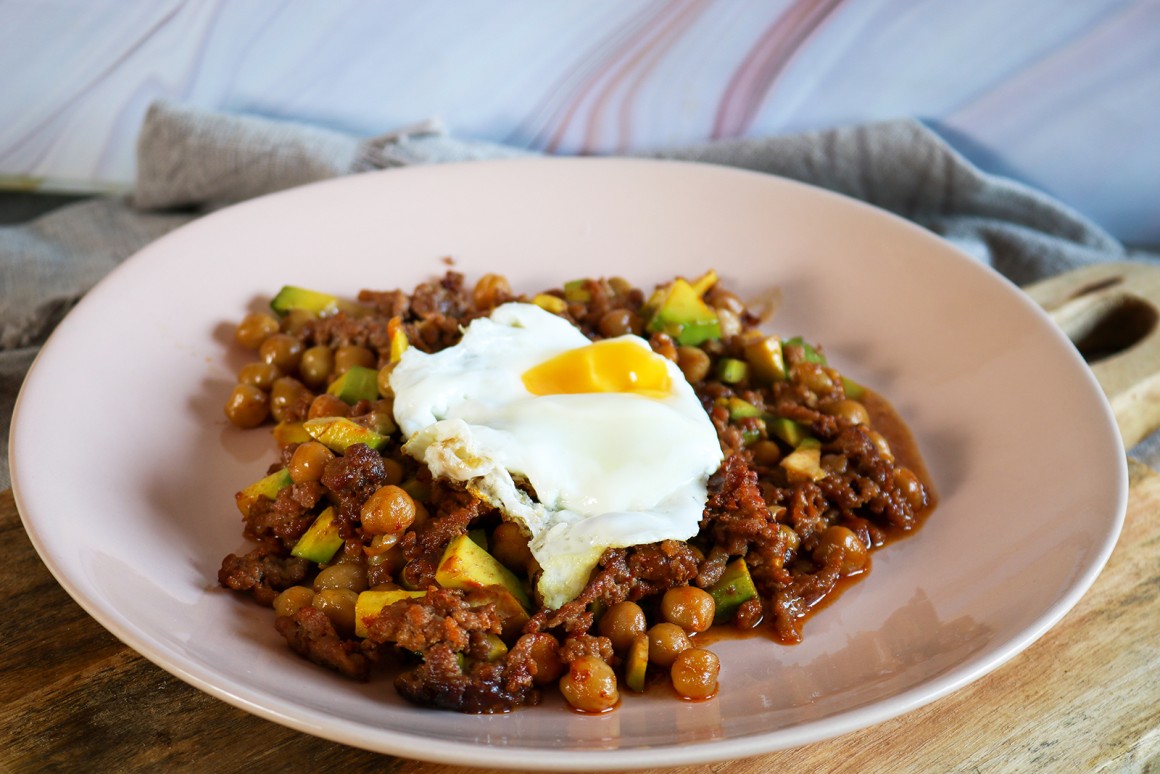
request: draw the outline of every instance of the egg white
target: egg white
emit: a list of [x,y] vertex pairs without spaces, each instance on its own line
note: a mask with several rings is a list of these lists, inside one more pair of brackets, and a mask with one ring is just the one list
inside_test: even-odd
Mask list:
[[[605,549],[645,544],[667,539],[686,539],[696,534],[707,496],[706,481],[723,460],[715,429],[679,368],[664,358],[672,388],[662,397],[607,392],[537,396],[527,391],[520,377],[532,366],[591,342],[567,321],[529,303],[500,305],[489,317],[472,321],[459,344],[431,355],[409,347],[391,375],[396,420],[407,440],[403,450],[428,465],[434,475],[465,483],[469,490],[523,526],[530,536],[530,549],[543,571],[536,587],[546,607],[556,609],[580,593]],[[654,356],[646,340],[626,336]],[[517,483],[526,481],[536,493],[534,500]]]

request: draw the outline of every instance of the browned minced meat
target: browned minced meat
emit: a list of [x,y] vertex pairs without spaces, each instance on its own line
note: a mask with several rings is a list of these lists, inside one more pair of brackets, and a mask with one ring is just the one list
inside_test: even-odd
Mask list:
[[401,696],[417,704],[456,710],[471,713],[495,713],[509,711],[517,706],[537,702],[539,695],[534,688],[532,679],[534,668],[528,657],[518,658],[514,650],[506,659],[490,662],[474,662],[464,674],[457,653],[446,644],[438,644],[425,651],[422,664],[397,676],[394,684]]
[[614,654],[611,640],[607,637],[584,634],[578,634],[565,639],[560,649],[560,657],[564,663],[569,664],[582,657],[589,656],[594,656],[608,663],[612,663]]
[[325,613],[309,605],[300,609],[291,616],[281,616],[276,619],[275,626],[295,652],[315,663],[329,668],[354,679],[364,680],[369,677],[371,662],[360,650],[358,641],[342,639]]
[[[368,640],[378,644],[395,644],[406,650],[423,654],[424,663],[398,676],[395,686],[404,697],[421,704],[484,713],[506,711],[528,700],[533,689],[530,654],[494,662],[483,661],[487,646],[483,635],[498,635],[502,630],[502,624],[492,605],[473,607],[461,591],[431,587],[425,597],[399,601],[386,608],[368,624]],[[466,674],[461,665],[460,654],[473,658]]]
[[445,644],[456,652],[464,652],[469,648],[471,632],[501,634],[502,622],[492,606],[473,607],[467,601],[461,591],[431,587],[424,597],[402,600],[386,608],[368,623],[368,639],[379,644],[394,643],[407,650],[421,653],[437,644]]
[[219,584],[236,591],[248,593],[261,604],[270,606],[279,592],[305,579],[311,570],[311,563],[303,559],[283,555],[281,547],[277,543],[265,542],[243,556],[231,554],[224,559],[218,574]]
[[322,483],[336,502],[336,522],[340,535],[344,538],[352,537],[362,504],[379,488],[385,484],[388,478],[382,456],[374,450],[361,443],[350,446],[342,456],[337,456],[326,463],[322,478]]

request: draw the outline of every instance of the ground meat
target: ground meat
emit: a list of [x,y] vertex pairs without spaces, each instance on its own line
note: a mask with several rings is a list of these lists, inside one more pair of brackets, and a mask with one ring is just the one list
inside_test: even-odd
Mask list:
[[311,606],[305,606],[291,616],[281,616],[276,619],[275,626],[295,652],[315,663],[355,679],[364,680],[369,677],[371,662],[360,650],[359,642],[341,639],[330,620],[325,613]]
[[580,634],[566,638],[560,650],[560,657],[564,663],[569,664],[581,657],[593,656],[611,664],[614,656],[612,642],[608,637]]
[[522,704],[538,702],[539,694],[535,691],[527,661],[511,658],[494,662],[477,662],[470,665],[466,674],[461,666],[458,654],[446,644],[439,644],[425,651],[423,664],[400,674],[395,681],[395,688],[405,698],[419,705],[452,709],[464,712],[486,714],[509,711]]
[[282,555],[280,545],[266,541],[242,557],[232,553],[224,559],[218,574],[219,583],[223,586],[238,591],[248,593],[261,604],[270,606],[279,592],[302,581],[309,573],[311,565],[307,560]]
[[336,502],[336,522],[340,535],[345,538],[352,537],[362,504],[373,492],[386,483],[388,477],[381,455],[364,444],[354,444],[347,449],[344,455],[335,457],[326,463],[322,478],[322,483]]
[[672,587],[686,584],[697,576],[699,570],[697,556],[685,542],[673,540],[666,540],[659,543],[637,546],[627,552],[628,573],[632,579],[628,599],[638,599],[662,592]]
[[492,606],[472,607],[459,590],[431,588],[424,597],[402,600],[386,608],[368,624],[368,639],[376,643],[393,643],[409,651],[424,652],[437,644],[445,645],[455,652],[464,652],[469,646],[472,631],[499,635],[502,631],[502,622]]

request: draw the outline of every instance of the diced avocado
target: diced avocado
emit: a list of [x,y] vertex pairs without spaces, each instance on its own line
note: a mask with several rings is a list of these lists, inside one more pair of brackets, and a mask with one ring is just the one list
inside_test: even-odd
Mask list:
[[821,447],[820,442],[812,438],[807,438],[801,442],[794,451],[781,460],[780,465],[785,469],[788,479],[793,483],[809,480],[816,481],[824,478],[827,474],[820,466]]
[[745,379],[748,369],[746,362],[738,359],[725,357],[720,359],[717,364],[717,374],[721,381],[730,384],[735,384]]
[[696,290],[685,279],[677,278],[672,282],[652,316],[647,326],[649,331],[666,333],[681,345],[696,346],[708,340],[721,338],[720,325],[716,314],[713,309],[706,305]]
[[[762,438],[762,434],[761,427],[754,427],[744,426],[741,430],[742,439],[745,444],[748,445],[755,443]],[[757,421],[763,426],[764,423],[760,420]]]
[[842,375],[841,379],[846,397],[853,400],[859,400],[865,396],[866,388],[858,383]]
[[727,399],[725,404],[729,412],[729,418],[732,421],[744,418],[763,416],[761,410],[749,402],[735,396]]
[[739,606],[748,600],[757,598],[758,594],[744,558],[737,558],[727,565],[721,577],[708,591],[716,603],[714,623],[722,623],[732,620]]
[[401,358],[404,351],[410,346],[409,341],[402,326],[402,321],[400,317],[393,317],[388,323],[388,336],[390,344],[389,358],[389,362],[393,364],[398,363]]
[[436,583],[446,588],[472,589],[501,586],[511,593],[526,610],[530,605],[529,600],[516,576],[471,539],[467,534],[456,537],[449,543],[442,556],[436,574]]
[[387,442],[387,436],[369,429],[349,419],[341,417],[321,417],[304,422],[303,426],[310,436],[337,453],[344,453],[352,445],[362,443],[373,449],[377,450]]
[[625,662],[625,683],[632,691],[643,692],[645,688],[645,681],[648,663],[649,639],[647,633],[641,633],[636,635],[626,655]]
[[505,586],[493,585],[480,589],[474,589],[468,592],[466,599],[469,605],[476,607],[486,604],[493,604],[502,626],[501,637],[510,642],[514,642],[520,635],[524,626],[529,621],[529,616],[524,606]]
[[284,468],[271,474],[248,486],[235,495],[237,505],[242,515],[248,517],[253,506],[260,498],[264,497],[272,500],[276,498],[280,491],[291,484],[292,480],[289,471]]
[[777,336],[770,336],[748,343],[744,349],[746,358],[753,378],[762,383],[768,383],[786,380],[786,372],[781,341]]
[[770,434],[780,439],[791,446],[796,447],[806,439],[810,437],[808,428],[787,418],[768,416],[766,420],[767,427]]
[[567,302],[562,298],[548,294],[538,294],[531,299],[532,303],[553,314],[561,314],[567,310]]
[[563,287],[565,301],[573,303],[588,303],[591,299],[591,293],[587,287],[588,279],[576,279],[565,282]]
[[718,283],[718,276],[715,270],[710,269],[706,273],[696,280],[689,283],[692,288],[698,297],[703,297],[705,293]]
[[303,558],[319,563],[328,562],[341,547],[344,541],[338,532],[338,528],[334,521],[335,510],[332,505],[324,510],[300,538],[291,551],[292,556]]
[[399,589],[391,590],[371,590],[361,592],[358,596],[355,607],[355,635],[364,638],[368,635],[367,627],[369,620],[380,614],[383,609],[403,599],[421,597],[425,595],[426,591],[410,591]]
[[378,384],[378,370],[356,365],[351,367],[327,387],[327,393],[340,399],[347,403],[352,405],[361,400],[373,401],[379,399]]
[[292,422],[284,421],[279,423],[273,428],[272,432],[276,442],[280,447],[284,447],[294,443],[303,443],[313,439],[305,429],[302,422]]
[[279,316],[283,316],[296,309],[307,311],[319,315],[331,314],[337,311],[339,306],[339,301],[336,296],[296,286],[284,286],[272,300],[270,306]]
[[812,345],[807,342],[800,335],[784,341],[784,346],[799,346],[803,348],[804,356],[807,361],[823,365],[826,365],[826,358]]

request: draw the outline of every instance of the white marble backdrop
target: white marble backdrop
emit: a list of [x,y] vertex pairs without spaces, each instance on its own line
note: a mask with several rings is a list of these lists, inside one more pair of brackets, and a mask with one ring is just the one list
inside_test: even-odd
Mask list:
[[207,108],[307,121],[360,134],[374,134],[428,117],[440,117],[454,133],[562,154],[595,154],[807,129],[906,115],[922,118],[980,166],[1033,184],[1064,200],[1128,242],[1160,243],[1160,2],[1149,0],[465,0],[459,2],[303,0],[0,0],[0,175],[7,184],[71,188],[122,187],[132,182],[135,134],[147,105],[158,97]]

